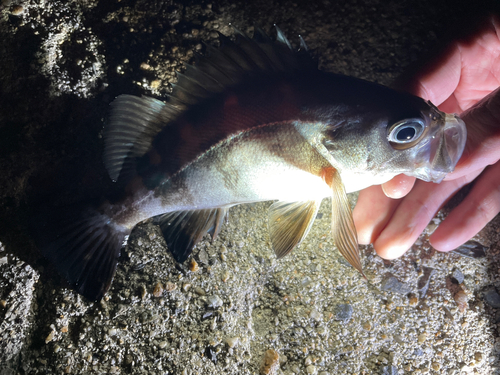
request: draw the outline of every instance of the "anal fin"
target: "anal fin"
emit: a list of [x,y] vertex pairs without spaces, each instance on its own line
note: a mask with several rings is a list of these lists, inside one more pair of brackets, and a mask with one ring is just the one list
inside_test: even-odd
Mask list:
[[314,201],[286,202],[280,201],[273,203],[269,209],[269,229],[272,246],[278,259],[284,257],[293,250],[296,246],[300,244],[307,235],[317,214],[321,201]]
[[340,175],[337,170],[333,168],[326,168],[323,172],[323,178],[332,190],[332,233],[335,244],[340,252],[352,266],[360,272],[364,276],[361,263],[357,238],[357,234],[353,219],[352,212]]
[[191,253],[194,247],[202,238],[207,232],[211,234],[213,241],[217,236],[229,208],[221,208],[194,210],[180,211],[170,212],[156,217],[155,221],[160,227],[168,247],[176,261],[180,262],[184,262]]

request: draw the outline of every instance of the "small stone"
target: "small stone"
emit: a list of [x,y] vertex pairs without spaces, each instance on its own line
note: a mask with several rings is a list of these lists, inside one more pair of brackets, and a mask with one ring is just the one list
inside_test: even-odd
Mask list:
[[336,306],[335,307],[334,312],[336,320],[347,321],[351,319],[353,312],[353,307],[349,304],[340,304]]
[[52,341],[55,335],[55,331],[51,331],[47,337],[46,336],[45,342],[46,344]]
[[23,14],[24,10],[23,6],[19,5],[17,5],[13,7],[11,13],[14,16],[21,16]]
[[272,349],[270,349],[266,351],[264,355],[264,359],[260,369],[260,374],[264,375],[268,375],[275,374],[277,371],[279,367],[279,353]]
[[230,337],[232,338],[227,338],[226,341],[227,345],[231,348],[235,348],[239,341],[239,337]]
[[158,297],[157,298],[162,296],[164,289],[162,283],[159,282],[158,281],[154,287],[153,294],[154,297]]
[[110,328],[108,332],[109,336],[115,336],[117,333],[118,332],[116,328]]
[[426,333],[421,333],[418,337],[418,342],[421,343],[425,342],[427,340],[427,336]]
[[489,290],[489,291],[485,293],[484,298],[487,303],[492,307],[496,309],[500,308],[500,295],[495,291],[497,290]]
[[464,276],[460,269],[456,268],[454,268],[452,272],[451,277],[453,279],[459,284],[461,284],[464,280]]
[[159,88],[161,84],[161,80],[153,80],[150,84],[153,89],[157,89]]
[[474,358],[477,364],[481,362],[483,360],[483,356],[481,352],[477,352],[474,354]]
[[413,294],[411,294],[409,300],[410,307],[411,306],[415,306],[418,304],[418,300],[419,301],[417,296]]
[[189,268],[191,272],[197,272],[199,270],[199,266],[197,262],[195,261],[197,260],[191,259],[190,263]]
[[192,28],[191,33],[195,38],[199,33],[199,30],[197,29],[193,29]]
[[371,323],[369,322],[365,322],[363,325],[363,329],[367,331],[371,331],[372,327]]
[[7,301],[5,300],[0,300],[0,306],[3,308],[5,308],[7,304]]
[[162,349],[163,349],[167,346],[168,342],[166,341],[161,341],[158,345],[159,348]]
[[209,265],[209,258],[208,254],[205,249],[203,249],[199,252],[198,257],[199,261],[204,264],[207,265]]
[[454,299],[458,307],[459,311],[463,313],[468,307],[468,302],[467,304],[468,298],[468,297],[466,293],[462,289],[455,293],[454,295]]
[[140,69],[143,70],[151,70],[151,66],[148,64],[144,62],[140,64]]
[[167,282],[165,286],[165,290],[168,292],[175,291],[173,290],[177,289],[177,285],[171,282]]
[[398,375],[399,373],[397,367],[390,365],[392,366],[383,366],[380,368],[381,372],[380,371],[381,375]]
[[64,326],[61,328],[61,332],[63,333],[67,333],[68,331],[68,326]]
[[213,295],[207,298],[207,305],[212,308],[217,308],[222,306],[223,304],[223,300],[217,295]]
[[206,293],[203,289],[199,287],[195,287],[194,290],[194,292],[198,295],[202,296],[206,295]]
[[307,374],[315,374],[317,373],[317,369],[316,366],[312,365],[310,365],[306,367],[306,370]]
[[420,298],[424,298],[428,290],[432,276],[437,272],[434,268],[424,266],[423,268],[422,266],[423,274],[419,279],[417,285],[417,287],[420,292]]
[[407,285],[399,281],[396,277],[389,273],[387,274],[386,274],[383,281],[382,280],[381,288],[382,290],[394,293],[403,294],[407,294],[411,292],[411,288]]
[[223,282],[227,282],[230,278],[231,275],[229,271],[225,271],[223,275],[222,276],[222,280]]
[[432,365],[431,364],[433,370],[435,371],[439,371],[441,368],[441,364],[437,362],[433,362]]

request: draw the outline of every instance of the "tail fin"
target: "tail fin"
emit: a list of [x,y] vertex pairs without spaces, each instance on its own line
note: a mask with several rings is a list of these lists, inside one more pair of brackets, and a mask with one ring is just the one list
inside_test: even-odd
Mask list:
[[113,222],[111,218],[95,209],[89,208],[66,208],[62,210],[51,209],[40,215],[36,215],[37,219],[33,225],[35,241],[41,252],[55,267],[59,274],[63,276],[76,291],[92,301],[99,301],[109,288],[115,273],[117,262],[124,239],[129,231],[125,228]]

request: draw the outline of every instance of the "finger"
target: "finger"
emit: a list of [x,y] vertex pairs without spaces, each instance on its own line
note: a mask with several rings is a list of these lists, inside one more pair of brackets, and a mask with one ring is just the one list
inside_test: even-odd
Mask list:
[[384,194],[380,186],[376,185],[365,189],[360,192],[357,203],[353,211],[353,215],[358,237],[359,244],[370,244],[380,233],[390,218],[400,201],[389,198]]
[[415,184],[416,178],[407,176],[403,174],[396,176],[392,179],[385,183],[381,185],[382,189],[386,196],[395,199],[399,199],[407,195]]
[[476,234],[490,221],[500,212],[500,162],[485,170],[467,196],[461,204],[455,208],[430,237],[430,241],[433,247],[441,251],[449,251],[454,249],[467,241]]
[[412,190],[399,204],[393,214],[391,219],[386,226],[375,240],[374,247],[379,255],[383,258],[388,259],[393,259],[400,256],[409,249],[423,231],[429,222],[435,215],[442,205],[457,191],[464,185],[469,182],[468,179],[462,178],[437,184],[418,181]]

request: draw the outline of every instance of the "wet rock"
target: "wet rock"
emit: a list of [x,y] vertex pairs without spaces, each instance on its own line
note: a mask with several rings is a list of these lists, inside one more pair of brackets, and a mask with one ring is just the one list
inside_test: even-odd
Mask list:
[[412,291],[411,290],[410,286],[400,281],[394,276],[390,273],[387,273],[382,282],[381,287],[382,290],[394,293],[403,294],[407,294]]
[[489,248],[475,241],[469,241],[467,242],[451,252],[461,256],[472,258],[482,258],[486,256],[486,251]]
[[500,308],[500,294],[495,290],[489,290],[484,294],[484,298],[487,303],[492,307],[497,309]]

